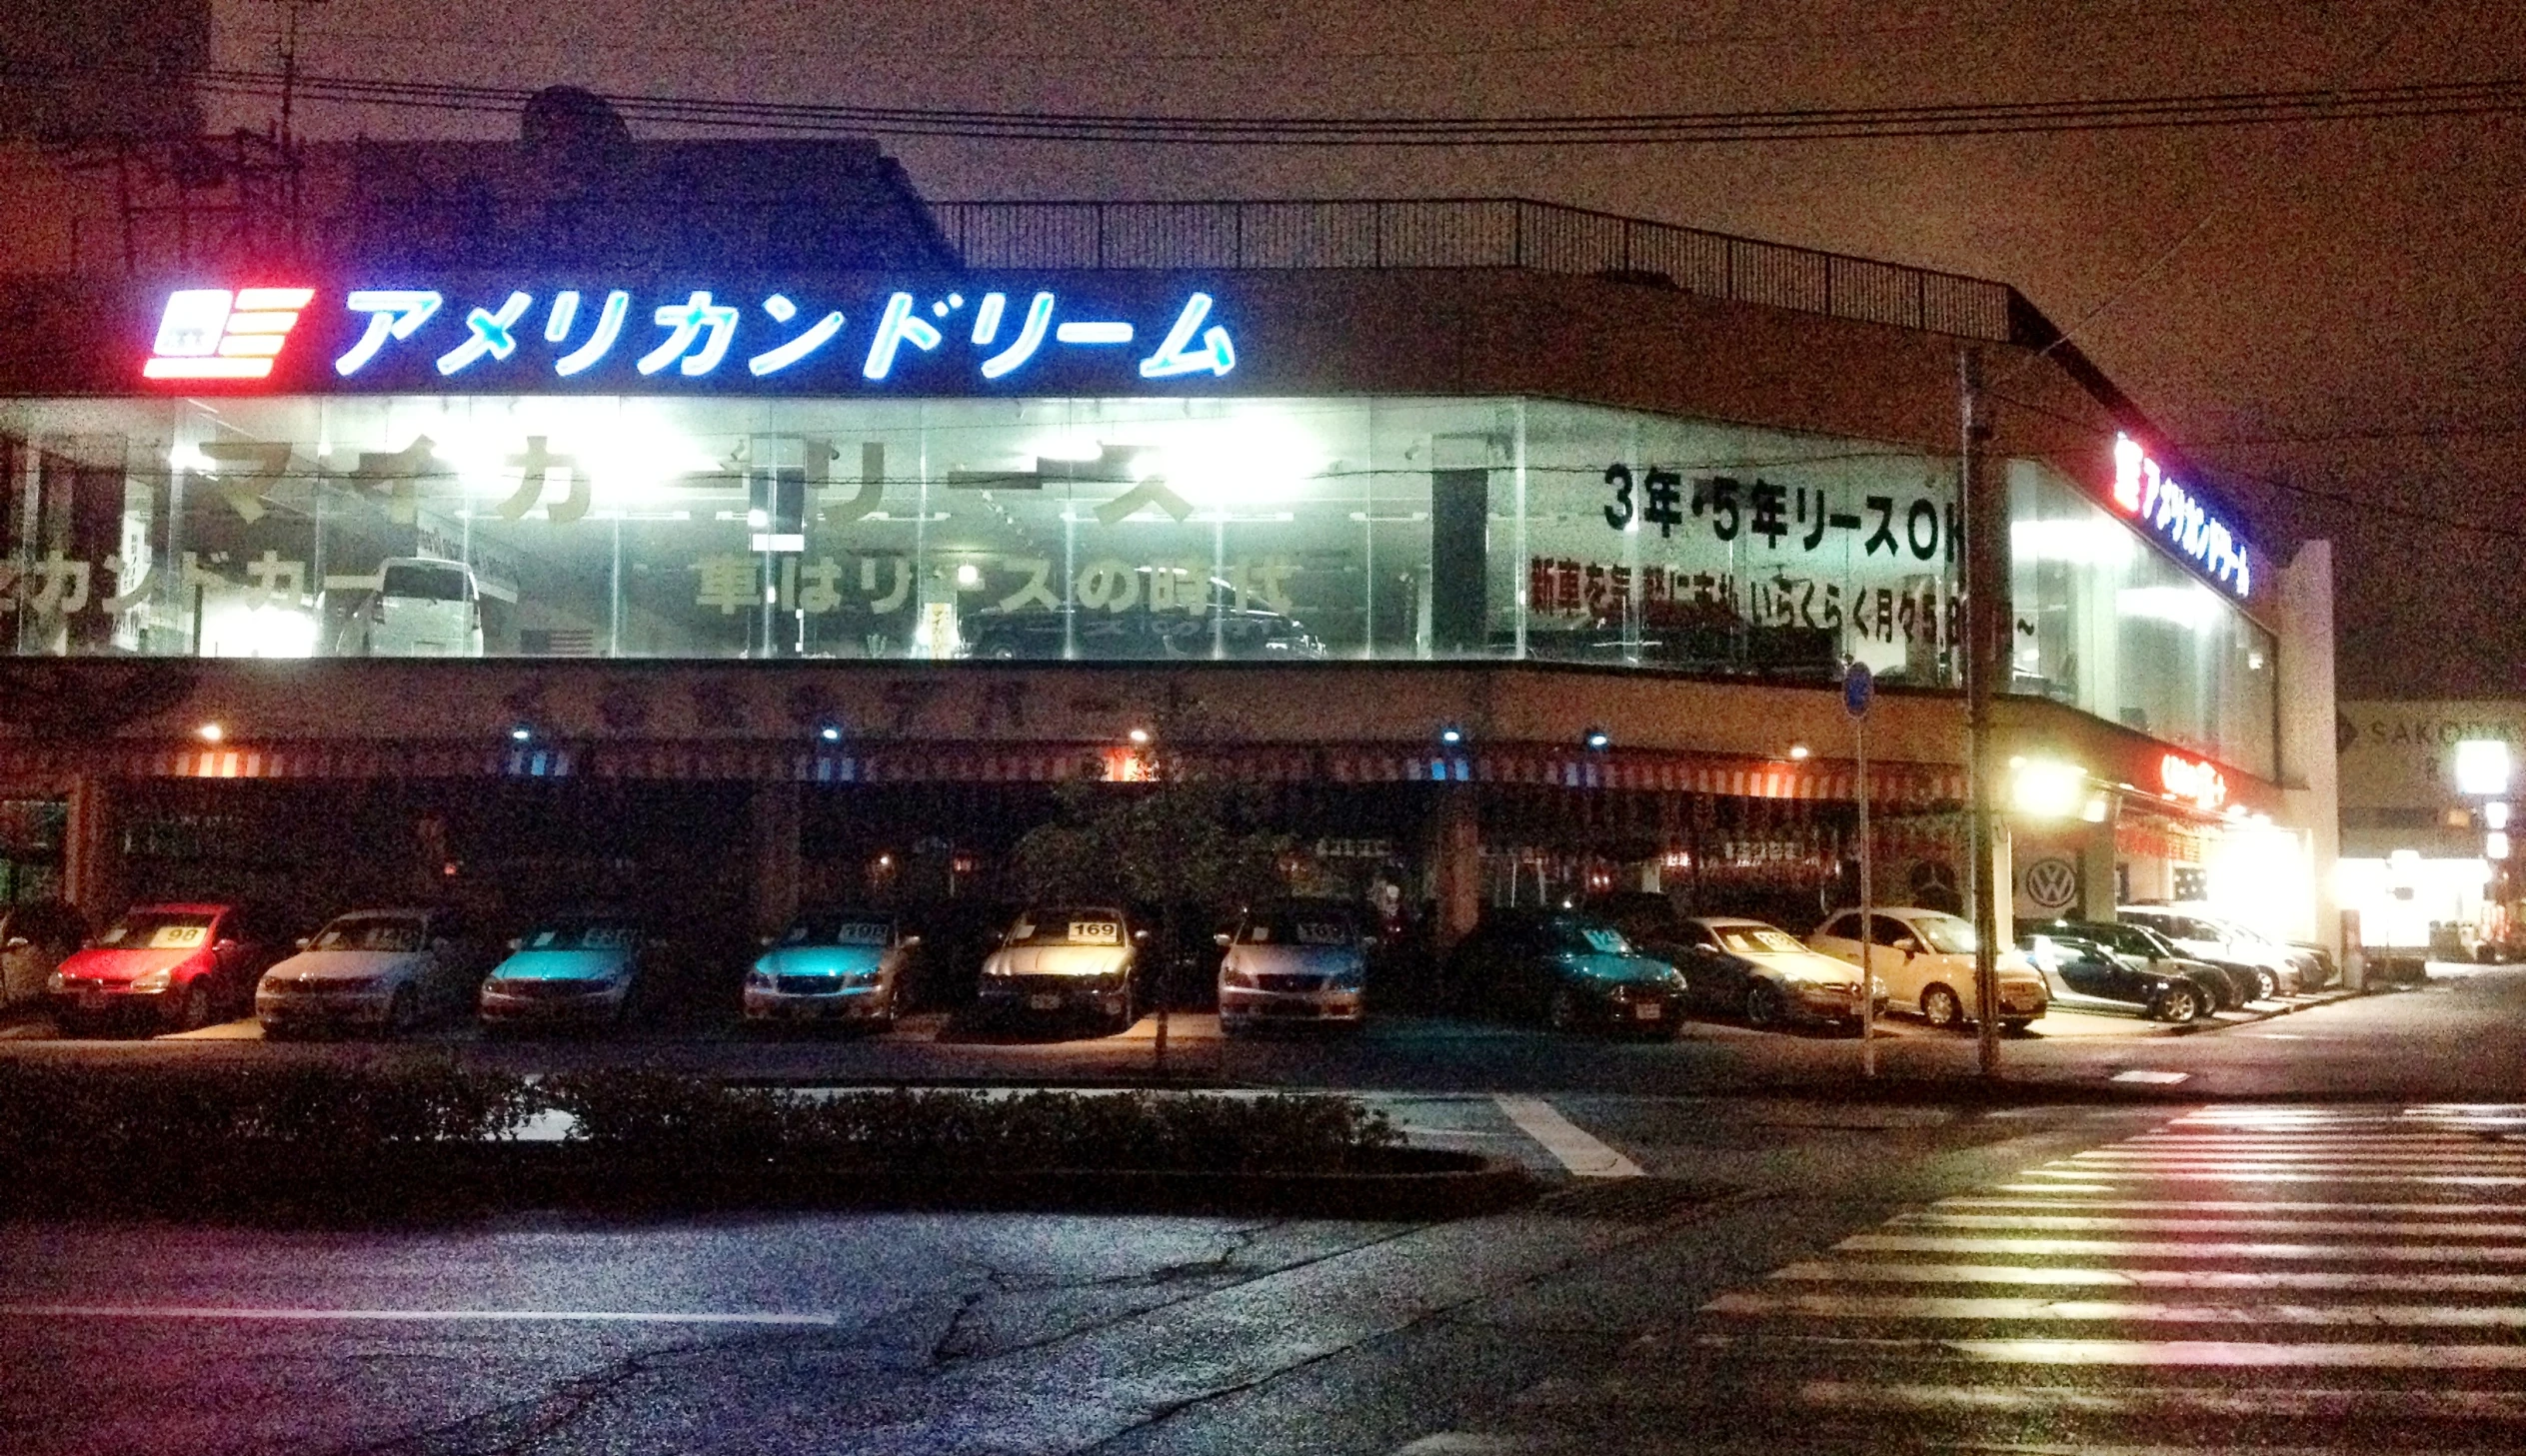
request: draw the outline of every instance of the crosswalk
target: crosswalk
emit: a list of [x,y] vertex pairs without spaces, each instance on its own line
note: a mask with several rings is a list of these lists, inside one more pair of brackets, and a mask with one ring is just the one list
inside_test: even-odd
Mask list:
[[[1658,1376],[1629,1359],[1619,1378],[1530,1390],[1520,1424],[1531,1435],[1583,1414],[1591,1450],[1927,1450],[2119,1452],[2526,1449],[2526,1106],[2447,1105],[2373,1108],[2221,1107],[2195,1111],[2121,1142],[2060,1158],[1995,1185],[1908,1212],[1712,1300],[1656,1348]],[[1498,1449],[1560,1449],[1547,1439]]]

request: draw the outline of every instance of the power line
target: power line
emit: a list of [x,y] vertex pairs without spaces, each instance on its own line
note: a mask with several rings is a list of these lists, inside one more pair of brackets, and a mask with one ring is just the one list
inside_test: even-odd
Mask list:
[[[1297,147],[1631,146],[1977,137],[2526,115],[2526,78],[2395,85],[2125,96],[2081,100],[1571,116],[1476,117],[1127,115],[736,101],[674,96],[619,96],[609,100],[629,120],[736,130],[1057,142]],[[534,93],[531,89],[299,74],[294,93],[308,100],[445,111],[516,112]],[[276,97],[284,81],[276,72],[215,69],[193,74],[198,88],[215,94]],[[73,76],[165,78],[151,71],[102,65],[69,71],[0,62],[0,76],[16,84],[59,82]]]

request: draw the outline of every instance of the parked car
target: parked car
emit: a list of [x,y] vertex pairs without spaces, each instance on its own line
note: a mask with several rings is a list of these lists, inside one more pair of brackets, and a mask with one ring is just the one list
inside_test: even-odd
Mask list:
[[[1980,1018],[1981,1010],[1976,989],[1976,935],[1972,924],[1956,915],[1921,907],[1889,907],[1875,911],[1864,956],[1873,973],[1887,984],[1889,1008],[1921,1016],[1933,1026],[1949,1029]],[[2042,975],[2015,950],[2003,947],[1997,956],[1996,979],[2001,1003],[1994,1018],[2005,1028],[2019,1031],[2048,1008],[2049,996]],[[1846,910],[1833,915],[1808,938],[1812,948],[1853,964],[1864,963],[1858,910]]]
[[479,990],[478,1012],[489,1029],[526,1025],[587,1024],[614,1025],[632,1018],[646,982],[658,973],[669,947],[637,917],[623,912],[550,917],[511,943],[511,953],[494,968]]
[[1240,1036],[1263,1024],[1329,1024],[1355,1028],[1363,1017],[1367,950],[1374,941],[1362,928],[1354,907],[1340,901],[1297,899],[1257,907],[1241,916],[1236,928],[1216,935],[1225,952],[1218,975],[1218,1010],[1223,1033]]
[[41,1001],[47,996],[50,978],[63,960],[80,949],[88,934],[86,922],[75,908],[59,900],[36,900],[0,905],[0,1011]]
[[1103,1021],[1114,1033],[1126,1030],[1138,1020],[1140,1003],[1140,950],[1150,933],[1119,905],[1046,904],[1023,909],[983,965],[978,1008],[989,1017],[1055,1017],[1088,1015]]
[[1452,1002],[1463,1009],[1517,1019],[1538,1020],[1559,1030],[1594,1028],[1670,1037],[1680,1032],[1687,997],[1683,977],[1666,961],[1638,950],[1615,928],[1600,919],[1565,910],[1494,909],[1451,952],[1446,976]]
[[1636,949],[1668,960],[1680,970],[1685,969],[1683,958],[1694,939],[1684,916],[1664,893],[1651,890],[1608,891],[1586,897],[1579,910],[1615,926]]
[[298,952],[268,969],[257,983],[253,1009],[268,1038],[322,1028],[361,1028],[395,1036],[413,1030],[430,1016],[460,1010],[471,1001],[486,958],[449,908],[404,908],[355,910],[336,916],[314,935],[298,941]]
[[[1694,1004],[1743,1016],[1749,1024],[1762,1029],[1790,1022],[1818,1022],[1855,1026],[1863,1019],[1857,966],[1813,950],[1786,931],[1761,920],[1738,917],[1694,917],[1678,921],[1679,947],[1677,964]],[[1885,1008],[1887,993],[1882,977],[1872,987],[1878,1010]]]
[[125,912],[87,947],[62,960],[48,984],[64,1029],[81,1030],[114,1024],[140,1024],[187,1031],[248,1009],[255,979],[282,954],[286,944],[273,919],[262,908],[235,903],[168,903],[135,907]]
[[2133,965],[2097,942],[2063,933],[2029,929],[2021,932],[2018,943],[2030,963],[2046,978],[2052,1008],[2137,1015],[2182,1024],[2212,1014],[2215,1002],[2190,975],[2159,975]]
[[2027,928],[2076,938],[2097,944],[2135,968],[2162,976],[2189,975],[2210,1001],[2212,1010],[2233,1009],[2256,997],[2260,976],[2250,968],[2239,965],[2223,966],[2189,956],[2154,928],[2134,922],[2056,918],[2028,923]]
[[781,935],[766,938],[763,954],[754,961],[743,986],[743,1013],[749,1020],[842,1020],[873,1029],[889,1028],[895,1020],[912,953],[923,942],[920,935],[907,933],[895,915],[882,911],[844,910],[802,913]]
[[2256,985],[2250,999],[2267,1000],[2295,989],[2298,981],[2298,968],[2287,958],[2251,942],[2234,939],[2230,929],[2207,917],[2159,906],[2119,906],[2116,917],[2157,930],[2188,955],[2222,966],[2243,966],[2252,976]]
[[2168,909],[2198,917],[2221,930],[2231,944],[2252,950],[2285,966],[2280,988],[2282,994],[2296,994],[2328,983],[2335,971],[2330,956],[2320,948],[2284,941],[2253,926],[2196,902],[2170,902]]

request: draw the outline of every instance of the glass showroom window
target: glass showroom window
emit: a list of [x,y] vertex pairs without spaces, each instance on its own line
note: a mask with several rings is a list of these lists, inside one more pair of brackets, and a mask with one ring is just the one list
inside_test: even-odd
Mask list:
[[2013,645],[2011,692],[2045,697],[2267,777],[2276,775],[2276,667],[2274,639],[2222,594],[2160,553],[2046,466],[2021,459],[2010,463]]
[[1853,653],[1898,681],[1950,684],[1955,603],[1952,462],[1875,445],[1556,404],[1500,399],[1042,399],[910,401],[374,396],[369,397],[25,402],[0,408],[7,458],[5,605],[15,652],[284,657],[571,656],[1220,660],[1532,658],[1795,677],[1825,676]]

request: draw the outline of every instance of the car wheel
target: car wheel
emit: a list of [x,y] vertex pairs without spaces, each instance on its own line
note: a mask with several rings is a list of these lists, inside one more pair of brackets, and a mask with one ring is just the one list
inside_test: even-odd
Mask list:
[[1961,1026],[1963,1019],[1960,1002],[1954,992],[1944,985],[1932,984],[1922,991],[1919,1003],[1923,1017],[1931,1026],[1941,1029],[1950,1029]]
[[385,1020],[385,1031],[390,1036],[401,1036],[409,1033],[417,1027],[420,1019],[419,1001],[414,987],[407,984],[397,988],[391,996]]
[[209,1025],[212,1015],[212,999],[210,988],[202,979],[197,978],[188,984],[179,1003],[175,1029],[182,1031],[197,1030]]
[[2030,1021],[2025,1019],[2011,1019],[2001,1021],[2001,1028],[2004,1033],[2013,1035],[2026,1033],[2031,1025]]
[[1746,1019],[1752,1027],[1768,1029],[1783,1020],[1784,1008],[1779,990],[1768,982],[1756,980],[1748,989],[1744,1009]]
[[2168,988],[2159,998],[2152,1012],[2158,1019],[2179,1023],[2192,1021],[2199,1013],[2199,999],[2192,987],[2179,985]]
[[2256,971],[2257,998],[2267,1000],[2276,998],[2279,992],[2278,980],[2276,974],[2268,968]]
[[1566,1032],[1577,1029],[1582,1019],[1577,993],[1571,987],[1561,986],[1553,991],[1546,1008],[1546,1022],[1553,1030]]

